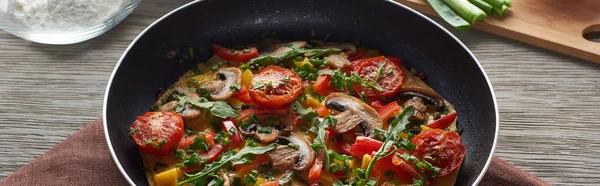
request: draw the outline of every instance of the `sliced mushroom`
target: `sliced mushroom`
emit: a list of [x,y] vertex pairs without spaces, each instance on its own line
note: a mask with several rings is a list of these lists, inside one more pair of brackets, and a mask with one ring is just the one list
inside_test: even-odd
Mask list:
[[[264,121],[268,119],[272,119],[279,120],[279,124],[273,124],[270,126],[264,126],[257,123],[253,123],[249,125],[245,128],[239,127],[239,130],[243,135],[256,137],[258,139],[263,143],[268,143],[272,142],[276,140],[278,136],[282,135],[286,135],[290,133],[293,129],[293,123],[287,117],[283,118],[278,116],[269,116],[267,117],[259,117],[259,121]],[[262,133],[258,131],[259,127],[267,127],[270,129],[271,133]]]
[[327,60],[328,64],[333,67],[338,68],[343,68],[351,66],[352,63],[348,60],[346,54],[342,53],[338,53],[340,54],[330,54],[324,57],[325,60]]
[[407,100],[403,105],[404,108],[411,106],[413,107],[415,112],[414,113],[412,117],[413,117],[421,121],[426,120],[426,116],[425,112],[427,108],[427,107],[423,101],[420,97],[414,97],[412,98]]
[[[196,93],[191,91],[187,88],[179,86],[175,86],[177,87],[172,87],[170,91],[167,91],[160,96],[156,103],[159,107],[158,108],[159,111],[175,111],[179,103],[179,100],[176,100],[173,96],[173,94],[186,95],[186,100],[192,100],[200,98]],[[189,120],[194,119],[198,117],[202,114],[201,110],[189,104],[186,104],[183,110],[179,112],[183,119]],[[162,103],[166,101],[166,103]]]
[[[310,146],[310,142],[303,137],[295,134],[291,134],[290,136],[280,136],[278,139],[278,143],[283,144],[278,146],[273,150],[268,153],[268,157],[271,159],[273,168],[281,170],[287,170],[292,168],[296,171],[302,172],[310,168],[314,162],[315,158],[315,154]],[[294,148],[289,145],[291,143],[296,144],[298,148]]]
[[337,120],[334,130],[338,133],[344,133],[349,131],[353,129],[357,129],[360,131],[360,135],[363,135],[369,137],[373,137],[375,128],[383,128],[383,122],[377,111],[370,106],[366,104],[359,99],[348,95],[343,93],[332,93],[325,98],[325,106],[330,109],[339,112],[338,114],[333,117]]
[[264,133],[257,131],[256,130],[255,135],[259,140],[260,142],[265,143],[270,143],[274,141],[278,138],[279,134],[279,130],[275,129],[276,128],[269,126],[271,127],[267,127],[270,129],[270,133]]
[[418,98],[423,102],[431,106],[436,108],[440,108],[444,106],[444,101],[438,93],[424,89],[421,89],[411,88],[409,89],[401,89],[400,93],[396,96],[398,100],[408,100],[414,98]]
[[[223,68],[216,72],[214,79],[203,84],[200,86],[204,86],[211,94],[211,99],[216,100],[225,100],[231,97],[236,91],[230,87],[236,84],[240,85],[241,81],[241,76],[242,72],[238,68],[232,67],[227,68]],[[202,91],[200,88],[198,91]]]
[[271,39],[266,39],[261,42],[261,44],[264,49],[260,52],[259,56],[271,56],[285,53],[290,51],[294,48],[303,48],[307,45],[307,41],[296,41],[285,43],[280,42],[282,41]]
[[425,103],[432,106],[436,108],[440,108],[444,107],[444,101],[442,96],[429,87],[423,82],[418,78],[414,76],[406,69],[402,67],[402,70],[405,75],[404,83],[400,92],[396,95],[396,99],[401,100],[406,100],[410,99],[414,97],[418,97],[422,99]]

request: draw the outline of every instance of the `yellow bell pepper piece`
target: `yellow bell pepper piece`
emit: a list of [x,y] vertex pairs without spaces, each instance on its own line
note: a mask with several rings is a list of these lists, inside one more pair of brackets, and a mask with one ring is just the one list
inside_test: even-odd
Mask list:
[[254,76],[252,72],[249,70],[245,70],[242,74],[241,86],[246,86],[244,87],[249,88],[251,87],[251,83]]
[[305,99],[300,102],[302,106],[306,108],[307,107],[316,108],[324,105],[324,103],[319,101],[319,99],[314,97],[310,94],[306,94],[306,99]]
[[425,131],[432,129],[430,128],[425,125],[420,125],[421,131],[421,133]]
[[157,186],[176,186],[178,182],[178,177],[177,168],[173,168],[155,175],[154,178],[156,185]]
[[361,168],[363,169],[367,169],[368,166],[372,159],[372,157],[370,155],[366,154],[363,156]]
[[403,138],[405,140],[409,139],[408,138],[408,134],[403,132],[401,132],[400,134],[399,132],[399,137]]
[[302,61],[294,61],[294,65],[298,67],[303,67],[305,65],[309,65],[310,67],[314,67],[313,66],[310,62],[308,58],[304,58],[304,60]]

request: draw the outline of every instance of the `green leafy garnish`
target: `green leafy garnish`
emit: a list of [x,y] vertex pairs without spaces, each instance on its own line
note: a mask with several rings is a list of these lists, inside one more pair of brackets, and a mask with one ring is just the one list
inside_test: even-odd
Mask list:
[[144,140],[144,145],[148,145],[148,144],[152,143],[152,142],[157,140],[157,137],[153,137],[149,139],[145,141]]
[[206,139],[207,138],[201,138],[200,136],[196,136],[194,139],[194,142],[190,145],[190,149],[195,150],[201,150],[206,152],[209,151],[210,147],[207,142]]
[[331,76],[331,80],[330,85],[331,86],[341,91],[352,90],[354,89],[354,84],[358,84],[362,86],[371,88],[375,89],[379,91],[383,91],[383,90],[379,84],[375,81],[367,80],[363,80],[359,75],[354,72],[352,72],[350,76],[349,76],[344,73],[339,69],[334,69],[336,70],[320,70],[318,71],[318,75],[323,75],[323,74]]
[[[200,108],[209,110],[215,117],[224,118],[236,118],[240,116],[238,112],[228,104],[224,101],[208,101],[208,100],[204,98],[200,98],[198,99],[186,101],[193,105]],[[181,98],[180,100],[180,104],[185,101],[181,101]]]
[[258,176],[258,171],[254,170],[251,170],[251,173],[245,176],[243,180],[246,185],[254,185],[256,182],[256,180]]
[[305,120],[310,122],[312,126],[309,130],[317,135],[313,142],[310,146],[316,151],[323,150],[324,154],[324,158],[325,170],[330,170],[329,168],[330,164],[330,160],[329,156],[330,153],[326,146],[325,136],[326,134],[326,128],[329,126],[334,126],[336,122],[335,118],[328,116],[322,121],[319,121],[317,112],[312,110],[311,108],[304,108],[297,100],[293,106],[294,111],[299,114],[298,118]]
[[290,146],[292,148],[297,150],[298,148],[299,150],[299,145],[294,143],[289,143],[288,146]]
[[314,57],[318,57],[329,54],[339,53],[343,52],[339,49],[334,48],[324,49],[307,49],[295,48],[291,46],[292,50],[281,54],[269,56],[265,56],[252,59],[247,63],[248,66],[256,68],[261,67],[277,64],[284,60],[301,55]]
[[155,144],[153,147],[156,149],[160,149],[167,141],[164,139],[163,139],[158,142],[160,143]]
[[374,164],[380,159],[389,155],[390,149],[395,146],[393,145],[402,139],[398,134],[405,129],[406,125],[409,123],[408,119],[412,116],[414,112],[414,107],[410,106],[405,108],[402,113],[395,118],[390,124],[388,130],[385,134],[385,140],[382,145],[379,149],[374,155],[372,159],[368,165],[365,174],[365,179],[370,178]]
[[262,146],[252,147],[246,146],[236,153],[232,154],[236,151],[228,151],[222,154],[219,160],[209,164],[206,164],[204,169],[194,174],[189,174],[187,179],[181,181],[176,185],[184,185],[186,184],[202,178],[205,178],[211,174],[220,170],[225,167],[239,164],[243,164],[249,161],[247,158],[248,155],[255,154],[253,155],[263,154],[275,148],[277,146],[276,142],[266,146]]

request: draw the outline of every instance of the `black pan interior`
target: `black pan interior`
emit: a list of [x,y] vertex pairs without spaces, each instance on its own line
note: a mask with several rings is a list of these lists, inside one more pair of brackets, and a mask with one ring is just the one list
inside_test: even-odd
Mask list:
[[[375,0],[275,0],[247,1],[243,0],[204,0],[185,7],[156,23],[139,38],[125,55],[109,87],[105,108],[105,119],[110,140],[119,163],[133,182],[139,185],[147,185],[137,146],[128,137],[128,128],[137,116],[147,112],[157,97],[157,89],[168,87],[186,70],[191,68],[195,63],[206,60],[211,54],[210,46],[214,43],[229,45],[254,43],[264,36],[290,40],[297,39],[316,39],[334,41],[358,42],[370,48],[380,49],[384,54],[401,57],[405,66],[414,67],[427,73],[428,77],[426,82],[454,105],[459,113],[459,125],[463,143],[467,148],[467,153],[458,178],[457,185],[472,185],[480,174],[491,154],[496,131],[496,113],[493,96],[485,76],[470,53],[450,35],[431,22],[411,11],[390,1]],[[169,53],[177,49],[183,52],[189,47],[194,47],[195,57],[181,64],[175,59],[169,58]]]

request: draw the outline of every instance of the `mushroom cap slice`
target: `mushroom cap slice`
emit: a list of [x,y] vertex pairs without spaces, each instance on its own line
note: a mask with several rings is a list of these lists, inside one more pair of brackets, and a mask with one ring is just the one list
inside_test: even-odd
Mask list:
[[330,54],[324,57],[325,60],[327,60],[329,65],[336,68],[343,68],[351,66],[352,64],[347,58],[346,54],[342,53],[338,53],[340,54]]
[[445,102],[441,95],[436,92],[419,79],[411,74],[410,72],[403,67],[402,70],[404,74],[406,74],[403,85],[399,92],[395,97],[400,100],[406,100],[410,99],[414,97],[418,97],[422,99],[426,103],[436,108],[440,108],[443,107]]
[[383,122],[377,111],[370,106],[363,102],[359,99],[348,95],[343,93],[332,93],[325,98],[325,106],[330,109],[331,109],[340,113],[334,116],[337,121],[334,130],[339,133],[344,133],[356,128],[358,126],[364,136],[371,137],[374,135],[374,128],[383,128]]
[[[218,70],[215,74],[214,79],[203,84],[200,86],[204,86],[211,94],[211,100],[225,100],[231,97],[237,90],[231,89],[232,85],[241,84],[241,78],[242,72],[238,68],[232,67],[223,68]],[[198,89],[199,92],[203,90]]]
[[[168,91],[164,92],[159,98],[155,104],[159,106],[158,109],[160,111],[175,111],[175,110],[179,103],[179,100],[174,99],[172,94],[185,94],[187,100],[199,99],[199,97],[196,93],[191,91],[187,88],[180,86],[175,86]],[[189,104],[186,104],[183,110],[179,112],[183,119],[187,120],[191,120],[197,118],[202,114],[202,110]],[[163,100],[172,100],[165,103],[163,103]]]
[[[273,167],[282,170],[287,170],[293,167],[294,170],[301,172],[308,170],[313,164],[315,160],[315,154],[310,146],[310,142],[303,137],[296,134],[292,134],[289,136],[281,136],[278,138],[278,142],[283,143],[288,143],[285,145],[281,145],[270,151],[268,155],[272,162]],[[288,145],[286,145],[292,143],[299,145],[297,149],[295,149]]]

